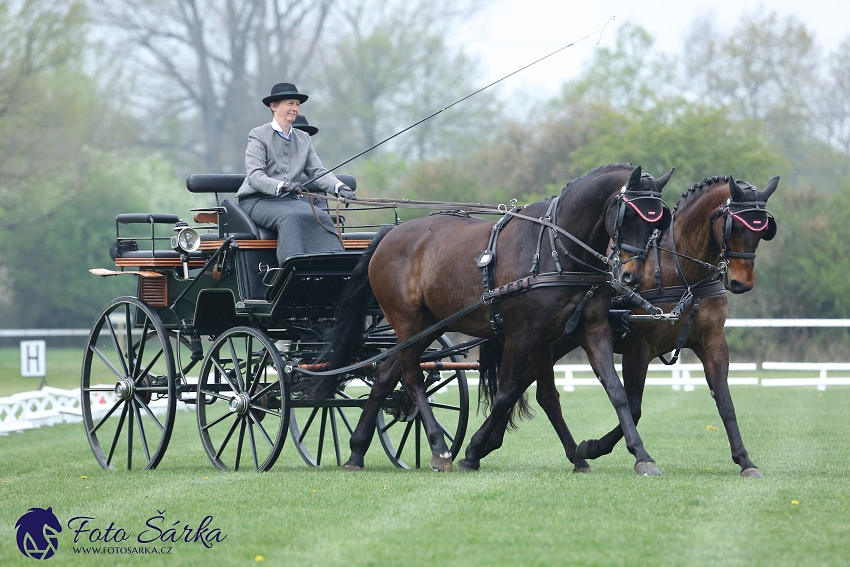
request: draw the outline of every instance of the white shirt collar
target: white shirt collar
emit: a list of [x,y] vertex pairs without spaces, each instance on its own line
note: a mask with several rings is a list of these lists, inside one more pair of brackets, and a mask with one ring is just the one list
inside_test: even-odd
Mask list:
[[286,135],[283,130],[281,126],[273,119],[270,124],[271,124],[271,126],[275,131],[280,132],[282,136],[286,139],[291,139],[294,128],[291,127],[290,130],[289,135]]

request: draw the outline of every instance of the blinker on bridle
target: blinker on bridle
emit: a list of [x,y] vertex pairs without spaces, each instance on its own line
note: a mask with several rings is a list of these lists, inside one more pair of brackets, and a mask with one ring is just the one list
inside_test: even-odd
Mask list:
[[659,223],[655,230],[663,231],[670,227],[671,214],[669,208],[658,192],[654,191],[637,191],[629,190],[625,184],[608,208],[617,207],[617,215],[613,230],[612,240],[613,240],[612,252],[615,268],[621,265],[619,259],[621,249],[635,254],[621,264],[624,264],[632,260],[645,260],[649,246],[649,241],[644,249],[622,242],[620,231],[627,208],[631,208],[642,220],[648,223]]

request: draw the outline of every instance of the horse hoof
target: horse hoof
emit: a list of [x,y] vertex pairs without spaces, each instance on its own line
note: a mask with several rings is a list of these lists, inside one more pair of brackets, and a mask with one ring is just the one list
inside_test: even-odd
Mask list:
[[364,471],[364,467],[362,466],[354,465],[356,464],[345,463],[343,466],[343,470],[347,472],[360,472]]
[[582,467],[575,467],[573,471],[571,471],[575,474],[585,474],[593,472],[590,466],[584,466]]
[[429,462],[430,467],[433,471],[438,472],[452,472],[452,460],[451,456],[447,457],[443,457],[436,455],[432,455]]
[[752,467],[744,470],[739,474],[743,477],[758,478],[763,478],[764,476],[762,472],[756,467]]
[[637,462],[634,467],[636,472],[640,475],[645,476],[660,476],[661,472],[656,465],[656,463],[651,461]]
[[580,459],[588,459],[588,449],[589,445],[588,441],[584,440],[578,444],[575,453],[575,458]]
[[468,472],[478,472],[480,465],[474,465],[465,459],[461,459],[458,463],[458,471],[463,473]]

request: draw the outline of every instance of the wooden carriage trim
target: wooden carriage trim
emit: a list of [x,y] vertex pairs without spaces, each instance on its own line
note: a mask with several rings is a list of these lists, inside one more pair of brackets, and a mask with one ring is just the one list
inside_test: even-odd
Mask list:
[[[115,261],[117,267],[177,267],[182,266],[182,261],[178,258],[117,258]],[[190,267],[203,267],[206,262],[202,259],[191,259],[188,263]]]
[[[277,249],[277,240],[234,240],[240,249],[250,250],[265,249]],[[349,250],[365,249],[371,241],[369,240],[343,240],[344,249]],[[200,245],[200,250],[205,251],[215,251],[220,247],[223,240],[205,240]]]

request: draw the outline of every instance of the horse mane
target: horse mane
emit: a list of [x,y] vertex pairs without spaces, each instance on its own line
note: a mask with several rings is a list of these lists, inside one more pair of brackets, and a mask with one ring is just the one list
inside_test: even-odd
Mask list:
[[630,163],[624,163],[617,163],[604,165],[586,174],[567,183],[562,192],[568,190],[576,190],[585,183],[592,180],[601,175],[609,172],[627,169],[628,171],[632,171],[635,166]]
[[693,185],[681,194],[681,198],[677,202],[672,212],[676,213],[680,206],[686,207],[691,203],[697,201],[700,196],[704,194],[704,189],[708,189],[713,188],[719,184],[723,184],[727,188],[729,179],[727,176],[715,176],[710,178],[705,178],[700,182]]

